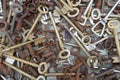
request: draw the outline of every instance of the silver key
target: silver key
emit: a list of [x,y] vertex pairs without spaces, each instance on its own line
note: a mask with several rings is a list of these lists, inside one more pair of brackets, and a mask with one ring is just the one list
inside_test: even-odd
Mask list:
[[[106,23],[108,18],[112,12],[116,7],[119,3],[120,1],[120,0],[118,0],[112,8],[105,17],[98,22],[91,28],[92,32],[98,36],[102,36],[104,34]],[[96,26],[100,24],[103,25],[102,28],[102,29],[100,33],[95,32],[95,28],[98,27]]]
[[86,17],[88,10],[89,12],[89,9],[91,6],[94,0],[90,0],[90,1],[85,11],[81,17],[85,20],[84,21],[83,23],[79,23],[84,26],[85,25],[87,20],[87,15]]
[[18,13],[21,13],[23,10],[22,6],[16,3],[13,4],[12,3],[10,7],[13,12],[14,16],[13,14],[13,17],[11,25],[11,30],[10,30],[12,34],[13,32],[15,21],[15,19]]

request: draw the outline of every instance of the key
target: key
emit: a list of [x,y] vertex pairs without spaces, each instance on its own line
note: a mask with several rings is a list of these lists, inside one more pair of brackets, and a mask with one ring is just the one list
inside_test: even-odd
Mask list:
[[78,32],[81,37],[84,37],[83,33],[72,23],[73,22],[69,20],[71,19],[69,19],[63,14],[62,13],[60,9],[57,7],[55,7],[57,11],[58,11],[60,15],[62,15],[63,19],[64,17],[66,21],[73,27],[74,27],[74,29]]
[[22,6],[16,3],[13,4],[12,3],[10,7],[13,13],[13,17],[10,30],[11,32],[12,33],[13,33],[15,24],[15,21],[17,14],[21,13],[23,10]]
[[65,28],[71,35],[76,42],[79,46],[85,53],[87,56],[88,57],[90,57],[90,54],[88,52],[79,41],[73,34],[66,26]]
[[[48,69],[48,66],[46,62],[43,62],[39,63],[39,65],[25,60],[21,59],[20,58],[9,55],[5,54],[2,54],[3,56],[8,57],[15,60],[23,63],[26,64],[30,65],[34,67],[37,67],[38,71],[40,74],[44,74]],[[41,70],[42,66],[44,66],[44,70]]]
[[45,10],[47,11],[42,11],[41,9],[43,6],[40,5],[38,8],[39,13],[37,17],[29,31],[24,40],[25,41],[27,41],[28,38],[36,26],[39,20],[42,15],[43,14],[48,13],[48,7],[44,6]]
[[[54,28],[57,36],[58,38],[59,43],[62,50],[61,52],[60,50],[59,57],[59,58],[64,59],[68,58],[70,55],[70,51],[66,49],[65,50],[64,44],[63,44],[58,31],[53,17],[51,12],[49,12],[49,15],[52,22]],[[63,56],[62,54],[65,52],[67,52],[67,55]]]
[[36,78],[34,76],[30,75],[19,69],[8,63],[4,61],[3,62],[4,64],[17,71],[25,76],[26,76],[32,80],[36,80]]
[[4,52],[14,49],[15,49],[19,47],[23,46],[32,42],[36,43],[40,43],[43,42],[43,41],[45,37],[46,36],[42,36],[42,37],[32,40],[34,41],[29,41],[19,44],[12,46],[1,51]]
[[8,31],[7,24],[4,20],[0,20],[0,27],[1,25],[0,31],[3,32],[4,32],[4,33],[7,37],[12,45],[14,45],[14,43]]
[[[104,18],[99,21],[91,28],[92,32],[98,36],[102,36],[104,33],[106,25],[107,20],[110,15],[117,5],[119,4],[120,0],[118,0],[112,8]],[[95,28],[98,27],[96,26],[100,24],[102,28],[102,29],[100,33],[95,32]]]
[[82,19],[83,17],[84,21],[82,24],[81,22],[79,23],[83,26],[86,24],[87,20],[87,14],[90,8],[91,7],[94,0],[90,0],[90,1],[85,11],[81,17]]
[[120,25],[119,21],[117,20],[112,20],[108,22],[108,27],[112,29],[113,29],[114,36],[115,38],[115,42],[116,44],[119,57],[120,57],[120,45],[117,33],[118,28]]
[[[48,17],[46,13],[42,16],[41,21],[42,23],[46,25],[47,23],[48,25],[47,19],[48,21]],[[45,13],[45,8],[43,6],[43,10]]]

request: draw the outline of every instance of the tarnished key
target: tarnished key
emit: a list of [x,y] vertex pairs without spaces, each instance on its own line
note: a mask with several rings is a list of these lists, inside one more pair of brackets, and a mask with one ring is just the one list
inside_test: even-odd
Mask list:
[[[57,28],[56,24],[55,23],[54,19],[51,12],[49,12],[49,15],[51,20],[53,24],[53,26],[55,30],[56,34],[58,38],[59,43],[62,50],[61,52],[60,50],[59,57],[59,58],[64,59],[68,58],[70,55],[70,51],[66,49],[65,50],[64,44],[63,44],[58,31]],[[67,52],[67,55],[63,56],[62,54],[64,53]]]
[[13,13],[13,17],[10,30],[11,32],[12,33],[13,33],[15,24],[15,21],[17,14],[22,12],[23,11],[23,7],[20,5],[16,3],[13,4],[12,3],[10,7]]
[[82,19],[83,17],[84,21],[82,24],[80,21],[80,24],[84,26],[86,24],[87,18],[87,14],[90,8],[91,7],[94,0],[90,0],[90,1],[85,11],[81,17]]
[[28,38],[36,26],[39,20],[42,15],[43,14],[48,13],[48,7],[44,6],[45,10],[47,11],[42,11],[41,9],[43,6],[41,4],[38,8],[39,13],[37,17],[29,31],[24,40],[25,41],[27,41]]
[[[115,8],[117,8],[115,7],[119,4],[120,0],[118,0],[112,8],[104,18],[99,21],[91,28],[92,32],[98,36],[102,36],[104,33],[106,25],[107,19]],[[95,32],[95,28],[99,25],[101,25],[102,29],[100,33]]]
[[108,22],[108,27],[112,29],[113,29],[114,36],[115,38],[115,42],[116,44],[119,57],[120,57],[120,45],[117,33],[118,27],[120,27],[120,22],[117,20],[112,20]]

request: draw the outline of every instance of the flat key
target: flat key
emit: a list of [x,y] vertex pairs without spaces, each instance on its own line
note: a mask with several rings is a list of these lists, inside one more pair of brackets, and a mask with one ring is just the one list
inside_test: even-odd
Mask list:
[[10,28],[11,33],[13,33],[15,24],[15,21],[17,14],[22,12],[23,10],[22,6],[16,3],[13,4],[12,3],[10,7],[13,13],[13,17],[11,25],[11,30]]
[[[55,30],[56,34],[58,38],[59,43],[62,50],[61,52],[60,50],[59,57],[59,58],[64,59],[68,58],[70,55],[70,51],[66,49],[65,50],[64,44],[63,44],[58,31],[57,28],[56,23],[55,25],[55,21],[53,17],[51,12],[49,12],[49,15],[51,20],[53,24],[53,26]],[[61,55],[65,52],[67,52],[67,55],[63,56]]]
[[117,20],[112,20],[108,22],[108,27],[112,29],[113,29],[114,36],[115,38],[115,42],[116,44],[119,57],[120,57],[120,45],[117,33],[118,28],[120,25],[119,21]]
[[46,11],[41,10],[41,6],[42,8],[43,6],[40,5],[38,8],[39,13],[31,28],[25,38],[24,41],[27,41],[28,38],[36,26],[38,22],[42,15],[43,14],[48,13],[48,7],[44,6],[45,9]]
[[[118,0],[112,8],[104,18],[99,21],[91,28],[92,32],[98,36],[102,36],[104,34],[106,23],[108,18],[112,12],[116,7],[119,3],[120,1],[120,0]],[[100,25],[101,23],[102,29],[100,33],[95,32],[95,27],[96,29],[97,25]]]
[[86,24],[87,18],[87,14],[90,8],[91,7],[94,0],[90,0],[90,1],[85,11],[81,17],[84,19],[84,22],[82,23],[79,23],[84,26]]

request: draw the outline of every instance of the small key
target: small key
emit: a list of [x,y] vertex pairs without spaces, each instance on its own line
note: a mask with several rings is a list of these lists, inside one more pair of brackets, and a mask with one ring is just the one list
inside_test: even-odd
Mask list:
[[[53,24],[53,26],[55,30],[56,34],[58,38],[59,43],[62,50],[61,52],[60,50],[59,57],[59,58],[64,59],[68,58],[70,55],[70,51],[66,49],[65,50],[64,44],[63,44],[58,31],[53,17],[51,12],[49,12],[49,15],[51,20]],[[63,56],[61,55],[65,52],[67,52],[67,55]]]
[[[112,12],[116,7],[119,3],[120,1],[120,0],[118,0],[112,8],[104,18],[99,21],[91,28],[92,32],[98,36],[102,36],[103,35],[105,30],[106,24],[108,18]],[[102,28],[101,33],[99,33],[95,32],[95,28],[97,27],[97,25],[101,24]]]
[[87,14],[90,8],[91,7],[94,0],[90,0],[90,1],[85,11],[81,17],[85,20],[84,21],[82,24],[81,22],[79,23],[83,26],[86,24],[87,20]]
[[22,6],[16,3],[13,4],[12,3],[10,7],[13,13],[13,17],[10,30],[11,32],[12,33],[13,33],[15,24],[15,21],[17,14],[22,12],[23,10]]
[[48,13],[48,7],[44,6],[45,9],[46,9],[46,11],[42,11],[41,8],[42,7],[44,7],[42,6],[40,5],[38,8],[39,13],[31,28],[25,38],[24,41],[27,41],[28,38],[36,26],[39,20],[42,15],[43,14]]
[[115,42],[116,44],[119,57],[120,57],[120,45],[117,33],[118,27],[120,26],[120,22],[117,20],[112,20],[108,22],[108,27],[112,29],[113,29],[114,36],[115,38]]

